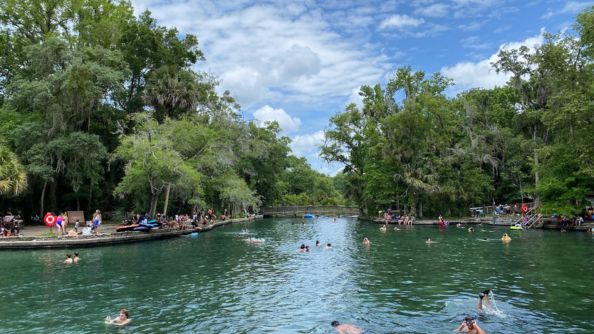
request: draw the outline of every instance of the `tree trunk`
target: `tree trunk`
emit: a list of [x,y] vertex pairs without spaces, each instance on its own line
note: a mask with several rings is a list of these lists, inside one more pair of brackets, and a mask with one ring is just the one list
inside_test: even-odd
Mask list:
[[41,194],[40,205],[40,217],[43,217],[44,215],[44,204],[45,194],[47,186],[47,179],[44,183]]
[[156,213],[156,209],[158,200],[158,194],[156,193],[157,194],[152,194],[151,202],[150,206],[149,215],[154,217]]
[[90,183],[89,190],[88,208],[88,211],[91,212],[92,208],[92,183]]
[[56,181],[52,181],[54,182],[50,182],[50,210],[55,210],[57,206],[56,191],[57,186]]
[[163,212],[163,214],[166,218],[167,214],[168,205],[169,197],[170,193],[171,185],[169,182],[167,185],[165,197],[164,207]]
[[[534,176],[535,184],[535,188],[539,187],[538,186],[540,177],[539,176],[539,170],[538,172],[539,167],[538,152],[536,146],[536,127],[534,127],[533,134],[534,153],[534,158],[535,172]],[[536,195],[534,201],[534,206],[538,206],[539,204],[539,197],[540,196]]]

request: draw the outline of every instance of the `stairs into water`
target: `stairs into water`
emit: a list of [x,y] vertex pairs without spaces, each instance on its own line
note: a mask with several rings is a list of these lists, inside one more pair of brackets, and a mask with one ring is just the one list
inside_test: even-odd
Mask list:
[[542,216],[538,211],[538,206],[536,206],[528,209],[528,210],[524,215],[524,216],[518,219],[515,223],[516,224],[520,224],[526,228],[526,229],[537,228],[542,228],[544,223]]

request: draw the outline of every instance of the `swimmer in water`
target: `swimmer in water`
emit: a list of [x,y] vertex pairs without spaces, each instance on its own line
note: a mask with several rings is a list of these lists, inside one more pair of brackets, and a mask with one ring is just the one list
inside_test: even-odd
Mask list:
[[301,252],[302,253],[306,251],[306,247],[305,244],[302,244],[298,250],[298,252]]
[[474,317],[470,316],[466,316],[460,326],[453,331],[458,332],[463,332],[473,334],[486,334],[486,332],[479,327],[474,318]]
[[395,229],[393,230],[397,231],[401,231],[400,230],[397,226],[393,228]]
[[434,243],[435,243],[435,242],[431,240],[432,239],[428,237],[425,242],[426,244],[430,245]]
[[73,259],[72,259],[70,254],[67,254],[66,257],[65,261],[64,259],[64,264],[71,264],[73,263]]
[[316,247],[318,247],[320,246],[320,241],[318,240],[316,240],[316,245],[315,243]]
[[363,240],[363,245],[368,246],[371,244],[370,240],[366,237],[364,237]]
[[473,227],[469,227],[468,230],[469,233],[473,233],[474,232],[474,228]]
[[247,239],[244,239],[244,241],[250,244],[259,244],[263,242],[263,240],[261,239],[253,238],[251,237]]
[[382,225],[380,228],[380,232],[386,232],[387,230],[387,229],[386,225]]
[[113,319],[109,316],[108,315],[105,319],[105,323],[108,324],[119,326],[125,326],[130,323],[131,319],[129,317],[129,313],[127,309],[121,309],[119,313],[118,317],[117,317]]
[[504,233],[501,239],[504,243],[510,242],[512,240],[510,236],[506,233]]
[[362,334],[363,330],[360,328],[354,325],[348,324],[341,324],[337,321],[336,320],[331,322],[331,326],[335,328],[336,331],[341,334]]
[[327,246],[326,244],[325,249],[331,249],[332,247],[331,243],[327,243]]
[[487,309],[492,309],[492,305],[490,299],[490,295],[491,291],[492,290],[488,289],[478,294],[480,295],[479,296],[477,307],[477,309],[480,311]]
[[458,228],[463,228],[462,224],[461,223],[457,223],[456,226]]

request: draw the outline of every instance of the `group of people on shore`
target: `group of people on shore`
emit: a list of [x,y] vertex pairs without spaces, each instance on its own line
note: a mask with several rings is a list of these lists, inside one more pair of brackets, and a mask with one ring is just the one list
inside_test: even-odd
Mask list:
[[5,214],[7,215],[0,216],[0,238],[5,238],[19,236],[21,227],[23,220],[18,212],[16,215],[9,211]]

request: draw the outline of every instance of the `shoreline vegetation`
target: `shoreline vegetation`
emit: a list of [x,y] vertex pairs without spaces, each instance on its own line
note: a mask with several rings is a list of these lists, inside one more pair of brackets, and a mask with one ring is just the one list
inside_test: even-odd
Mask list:
[[27,222],[46,213],[71,210],[109,213],[116,222],[125,218],[125,212],[140,212],[154,218],[157,212],[191,213],[211,208],[218,212],[257,212],[260,207],[279,205],[355,205],[362,216],[389,209],[414,217],[461,216],[474,206],[534,202],[535,214],[591,221],[594,182],[592,133],[594,129],[591,104],[594,88],[594,6],[579,12],[573,28],[556,34],[545,34],[541,45],[512,49],[502,48],[491,66],[496,72],[509,75],[508,83],[491,89],[475,88],[449,96],[452,80],[440,74],[400,67],[384,82],[360,86],[361,105],[351,104],[329,119],[319,157],[345,167],[333,178],[313,169],[306,159],[295,155],[277,122],[260,123],[244,119],[242,110],[230,91],[220,92],[218,79],[199,67],[206,58],[199,45],[199,36],[180,33],[177,28],[161,26],[148,10],[136,16],[130,1],[103,0],[79,1],[20,0],[0,3],[0,105],[0,213],[19,215]]

